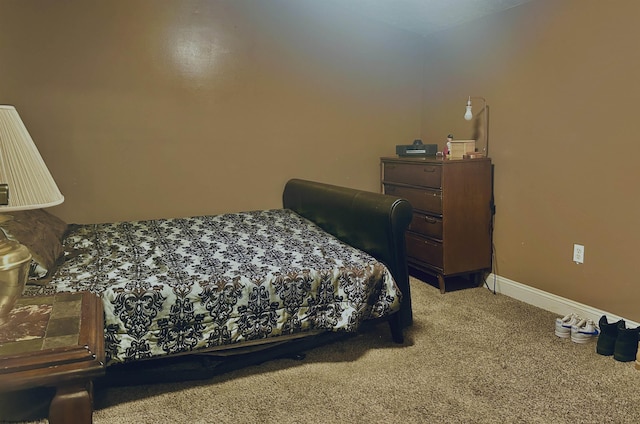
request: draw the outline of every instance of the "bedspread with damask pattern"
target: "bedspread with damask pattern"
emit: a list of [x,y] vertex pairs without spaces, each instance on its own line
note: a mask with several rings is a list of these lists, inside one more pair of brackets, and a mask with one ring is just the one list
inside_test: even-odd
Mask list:
[[363,320],[385,316],[399,309],[401,295],[386,267],[369,255],[343,243],[304,218],[286,208],[209,216],[75,226],[65,240],[65,259],[50,284],[58,291],[90,291],[102,297],[105,313],[105,343],[108,365],[161,356],[316,330],[341,331],[356,331]]

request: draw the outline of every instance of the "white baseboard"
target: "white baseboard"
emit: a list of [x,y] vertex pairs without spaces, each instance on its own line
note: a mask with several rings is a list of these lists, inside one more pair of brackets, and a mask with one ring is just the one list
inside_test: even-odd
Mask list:
[[640,326],[640,324],[627,319],[596,308],[531,287],[492,273],[488,276],[486,281],[489,288],[493,290],[495,285],[495,292],[499,293],[532,305],[555,313],[559,316],[564,316],[569,313],[575,313],[584,318],[591,318],[596,324],[602,315],[606,315],[609,323],[621,319],[625,319],[627,328],[634,328]]

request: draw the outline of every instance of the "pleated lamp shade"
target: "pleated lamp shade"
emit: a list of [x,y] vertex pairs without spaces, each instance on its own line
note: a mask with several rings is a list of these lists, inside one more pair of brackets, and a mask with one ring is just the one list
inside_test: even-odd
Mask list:
[[0,105],[0,184],[8,184],[8,205],[0,205],[0,212],[44,208],[54,206],[62,203],[64,199],[24,124],[15,108],[7,105]]

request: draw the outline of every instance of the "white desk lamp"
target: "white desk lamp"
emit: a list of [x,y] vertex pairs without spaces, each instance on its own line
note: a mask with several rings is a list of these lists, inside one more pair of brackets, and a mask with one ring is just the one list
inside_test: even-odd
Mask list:
[[467,103],[465,112],[464,116],[464,120],[471,121],[473,118],[471,98],[483,100],[483,107],[479,113],[483,112],[484,147],[480,152],[484,154],[485,157],[488,157],[489,135],[489,129],[488,125],[489,121],[489,107],[487,103],[485,98],[481,97],[469,96]]

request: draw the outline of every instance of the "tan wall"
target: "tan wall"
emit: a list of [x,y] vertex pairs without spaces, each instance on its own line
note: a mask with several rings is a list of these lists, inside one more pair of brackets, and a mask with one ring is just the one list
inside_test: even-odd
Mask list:
[[326,8],[320,2],[309,0],[180,1],[168,2],[125,0],[103,2],[26,0],[0,2],[0,103],[16,105],[67,201],[51,211],[72,222],[90,222],[177,216],[280,207],[283,184],[290,178],[296,177],[379,191],[379,156],[393,153],[395,144],[408,143],[420,135],[421,72],[420,37],[350,17],[347,11]]
[[[640,176],[637,160],[640,57],[638,53],[640,2],[630,0],[616,2],[615,6],[596,0],[537,0],[508,11],[432,37],[425,47],[427,59],[424,123],[425,138],[442,140],[450,130],[459,138],[471,137],[473,130],[462,118],[467,95],[485,96],[490,105],[490,154],[495,164],[495,190],[497,210],[495,221],[496,270],[499,275],[636,321],[640,320],[640,280],[636,267],[637,246],[640,241],[640,201],[635,192]],[[573,243],[585,245],[585,264],[578,265],[572,262]]]
[[[496,272],[500,275],[640,322],[638,277],[632,262],[639,238],[639,200],[633,191],[640,175],[635,162],[640,57],[637,53],[639,1],[621,0],[613,7],[598,0],[538,0],[424,40],[353,16],[311,0],[163,2],[162,6],[151,0],[96,2],[0,1],[0,102],[17,106],[67,200],[53,211],[69,221],[88,222],[211,213],[279,206],[282,186],[289,177],[301,177],[372,190],[378,190],[378,156],[393,153],[393,146],[420,136],[427,142],[441,143],[450,131],[458,138],[472,137],[472,126],[461,119],[467,95],[485,96],[491,107],[491,155],[496,166]],[[577,265],[571,261],[573,242],[585,245],[585,264]]]

